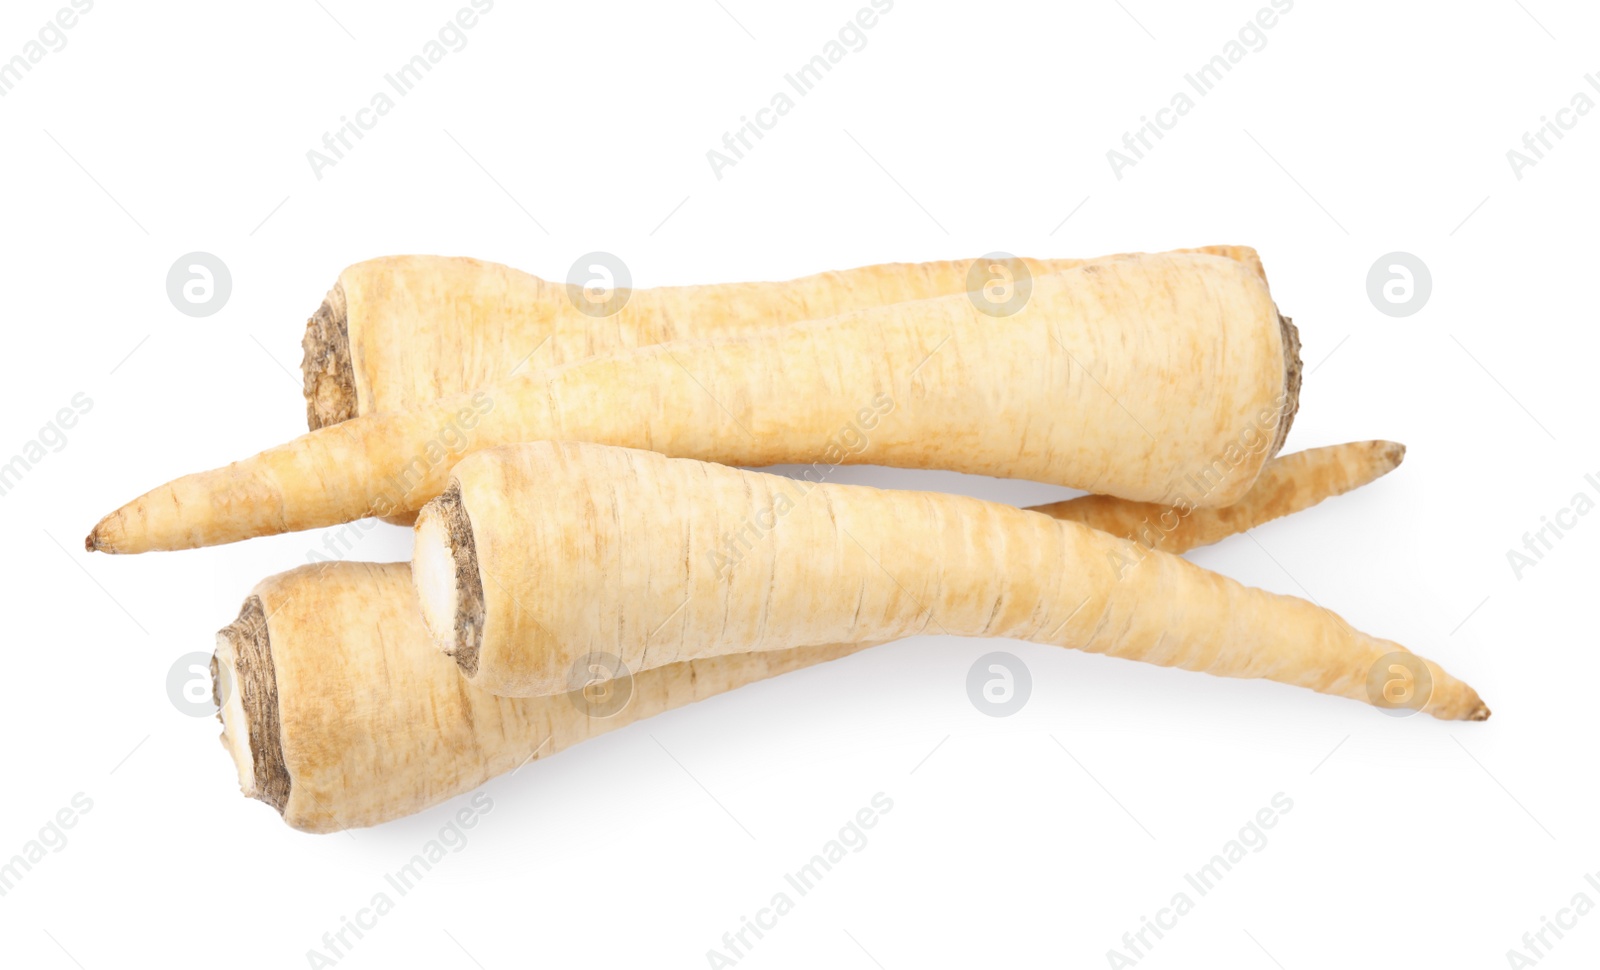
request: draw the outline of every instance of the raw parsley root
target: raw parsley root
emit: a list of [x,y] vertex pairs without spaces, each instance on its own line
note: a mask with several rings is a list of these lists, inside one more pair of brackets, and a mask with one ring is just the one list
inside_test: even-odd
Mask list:
[[1063,484],[1140,501],[1220,507],[1242,498],[1286,434],[1298,399],[1299,364],[1293,327],[1280,317],[1260,276],[1237,261],[1209,255],[1165,254],[1102,262],[1035,279],[1028,304],[1009,318],[987,317],[964,294],[870,308],[839,317],[592,358],[465,396],[342,422],[232,465],[163,485],[105,517],[87,538],[87,548],[124,553],[196,547],[416,510],[443,490],[451,464],[471,451],[513,442],[552,439],[595,441],[734,465],[766,465],[817,460],[942,469]]
[[[622,306],[602,321],[584,311],[563,282],[545,280],[505,266],[467,258],[394,255],[347,267],[307,325],[302,371],[310,430],[365,414],[403,409],[502,382],[529,370],[541,370],[586,357],[675,340],[734,334],[756,327],[828,317],[874,306],[966,292],[974,261],[874,265],[784,281],[649,288],[617,295]],[[1247,246],[1209,246],[1188,251],[1236,259],[1265,280],[1258,254]],[[1078,259],[1018,260],[1032,277],[1064,271],[1091,261]]]
[[[1369,676],[1380,660],[1405,648],[1356,631],[1331,612],[1303,600],[1247,587],[1181,559],[1072,522],[962,496],[809,482],[647,452],[579,442],[537,442],[477,452],[456,466],[445,494],[421,510],[416,527],[414,577],[427,627],[473,685],[498,694],[525,696],[561,691],[577,659],[594,652],[614,654],[635,672],[696,658],[842,642],[879,642],[925,633],[1016,638],[1232,677],[1263,678],[1366,701]],[[1432,689],[1419,708],[1444,719],[1484,719],[1489,711],[1472,689],[1429,662]]]
[[440,656],[418,614],[408,565],[335,562],[305,566],[261,581],[246,600],[238,619],[218,633],[213,669],[221,702],[222,741],[234,760],[243,793],[275,807],[292,828],[322,833],[377,824],[422,810],[473,789],[493,777],[629,723],[775,675],[854,653],[865,646],[825,646],[665,665],[633,676],[626,704],[608,716],[594,716],[588,702],[565,695],[518,699],[497,697],[465,684],[452,663]]
[[[852,653],[859,648],[830,646],[750,653],[642,670],[629,684],[627,706],[607,717],[582,716],[598,699],[574,703],[572,697],[502,698],[463,684],[455,664],[440,655],[419,614],[407,565],[334,562],[295,570],[265,580],[252,591],[236,621],[219,633],[216,658],[226,747],[234,758],[243,793],[272,805],[296,828],[320,832],[369,825],[404,816],[462,794],[534,757],[548,756],[590,736],[756,680]],[[1330,476],[1305,472],[1328,464],[1292,455],[1270,462],[1254,489],[1238,507],[1256,504],[1257,492],[1285,493],[1290,475],[1302,480],[1290,498],[1298,508],[1307,495],[1325,495]],[[1195,527],[1230,509],[1192,511],[1178,537],[1218,539],[1259,519],[1234,515]],[[1123,518],[1106,512],[1126,503],[1115,500],[1066,510],[1080,521],[1122,523]],[[1355,468],[1363,443],[1307,452],[1340,454],[1339,465]],[[620,685],[595,685],[597,691],[622,690]],[[1360,475],[1340,479],[1353,487]]]

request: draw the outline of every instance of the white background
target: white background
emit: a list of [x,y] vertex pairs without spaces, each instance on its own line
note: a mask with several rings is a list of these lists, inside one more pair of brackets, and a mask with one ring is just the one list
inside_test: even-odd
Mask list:
[[[1505,154],[1599,73],[1600,10],[1548,0],[1436,4],[1299,2],[1145,159],[1116,179],[1105,156],[1265,3],[900,3],[745,159],[716,179],[705,156],[865,3],[496,3],[474,31],[342,161],[316,179],[305,156],[465,4],[292,0],[283,4],[98,4],[0,102],[0,269],[6,305],[0,461],[19,451],[79,391],[94,408],[0,503],[9,663],[0,685],[0,858],[17,851],[79,791],[94,801],[69,838],[0,900],[0,961],[15,967],[298,966],[436,832],[456,805],[350,835],[302,835],[238,792],[214,722],[176,711],[164,683],[175,658],[205,650],[258,578],[303,562],[315,533],[179,554],[118,558],[83,554],[80,538],[101,514],[158,482],[248,455],[303,431],[298,342],[306,319],[343,265],[387,253],[472,254],[559,279],[581,252],[617,252],[640,285],[776,278],[883,261],[971,257],[994,249],[1047,257],[1239,242],[1261,250],[1279,303],[1300,325],[1309,375],[1288,450],[1377,436],[1409,445],[1406,465],[1374,486],[1191,557],[1248,583],[1317,599],[1365,629],[1423,651],[1478,688],[1495,712],[1486,725],[1389,718],[1350,701],[1019,644],[920,638],[760,685],[589,742],[486,787],[495,804],[464,850],[447,858],[339,967],[707,966],[707,955],[879,791],[894,800],[863,850],[846,859],[738,964],[746,967],[1097,966],[1279,791],[1294,801],[1265,848],[1243,862],[1140,963],[1152,967],[1494,966],[1582,890],[1600,862],[1594,819],[1595,571],[1600,515],[1588,516],[1519,580],[1505,554],[1600,476],[1594,420],[1597,111],[1517,179]],[[991,649],[1011,650],[1032,669],[1034,695],[1015,717],[988,718],[967,701],[967,667]],[[200,249],[231,267],[233,295],[214,317],[180,315],[164,291],[173,260]],[[1369,266],[1398,249],[1432,268],[1432,299],[1413,317],[1380,315],[1365,293]],[[1045,486],[853,469],[843,480],[959,489],[1018,503],[1067,495]],[[18,0],[0,11],[0,60],[19,52],[64,2]],[[1587,914],[1539,965],[1578,967],[1600,957],[1600,915]],[[410,536],[385,526],[358,550],[367,559],[404,559]]]

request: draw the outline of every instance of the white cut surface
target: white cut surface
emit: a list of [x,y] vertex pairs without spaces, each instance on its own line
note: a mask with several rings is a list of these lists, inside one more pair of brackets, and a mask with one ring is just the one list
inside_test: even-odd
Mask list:
[[455,639],[455,622],[458,600],[455,563],[447,526],[442,516],[431,503],[419,513],[416,527],[412,569],[424,620],[436,644],[448,654],[453,654],[457,646]]
[[223,697],[220,712],[223,726],[222,741],[235,763],[241,791],[247,797],[256,797],[254,768],[249,735],[249,722],[243,707],[240,675],[237,668],[235,642],[224,632],[217,633],[216,646],[216,657],[223,683],[231,686]]

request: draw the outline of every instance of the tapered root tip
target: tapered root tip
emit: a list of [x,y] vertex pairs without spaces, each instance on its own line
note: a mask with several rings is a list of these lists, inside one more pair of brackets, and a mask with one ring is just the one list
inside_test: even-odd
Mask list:
[[1484,721],[1490,718],[1491,712],[1489,708],[1481,702],[1463,719],[1471,721]]
[[1375,443],[1379,448],[1382,459],[1388,470],[1392,470],[1397,467],[1403,462],[1407,450],[1405,445],[1397,442],[1385,441],[1380,441]]
[[146,551],[140,547],[136,536],[131,542],[128,533],[128,505],[106,515],[99,521],[85,538],[85,551],[115,554]]
[[86,551],[93,552],[115,553],[119,551],[116,547],[115,536],[117,530],[113,521],[118,513],[114,513],[102,519],[85,538],[84,543]]

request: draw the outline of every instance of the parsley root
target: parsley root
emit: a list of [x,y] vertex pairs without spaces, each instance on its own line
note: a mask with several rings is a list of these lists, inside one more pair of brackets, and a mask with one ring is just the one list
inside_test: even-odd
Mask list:
[[506,443],[552,439],[596,441],[735,465],[868,463],[1034,479],[1149,502],[1220,506],[1242,498],[1286,434],[1297,402],[1300,372],[1293,327],[1280,317],[1260,276],[1240,262],[1210,255],[1162,254],[1091,264],[1035,280],[1028,304],[1009,318],[988,317],[964,294],[875,307],[829,319],[595,357],[461,397],[345,421],[221,469],[190,475],[153,490],[104,518],[85,541],[89,549],[127,553],[210,545],[416,510],[443,490],[451,464],[469,452]]
[[[402,409],[505,381],[528,369],[542,370],[582,358],[675,340],[733,334],[756,327],[827,317],[874,306],[966,292],[972,282],[974,261],[874,265],[779,282],[679,286],[632,290],[601,326],[562,282],[550,281],[505,266],[468,258],[394,255],[346,267],[306,327],[302,371],[310,430],[365,414]],[[1001,267],[994,276],[1025,271],[1033,278],[1075,268],[1091,259],[1018,260],[1022,267]],[[1189,250],[1238,260],[1264,279],[1260,259],[1252,248],[1240,246],[1210,246]],[[990,269],[979,266],[978,276],[990,280]]]
[[418,614],[408,565],[335,562],[306,566],[268,578],[254,588],[236,621],[218,633],[213,670],[221,705],[222,741],[234,760],[243,793],[275,807],[290,826],[314,833],[373,825],[422,810],[473,789],[493,777],[629,723],[775,675],[853,653],[865,646],[825,646],[667,665],[632,676],[626,703],[609,716],[595,716],[590,699],[565,695],[519,699],[497,697],[465,684],[453,664],[438,654]]
[[[962,496],[808,482],[647,452],[578,442],[537,442],[478,452],[456,465],[445,493],[418,513],[413,573],[427,626],[474,687],[519,697],[560,691],[577,659],[596,651],[615,654],[632,670],[725,654],[844,642],[879,642],[924,633],[1016,638],[1232,677],[1262,678],[1368,701],[1368,678],[1379,661],[1404,648],[1356,631],[1332,613],[1310,602],[1246,587],[1180,559],[1074,523]],[[1484,719],[1489,711],[1470,687],[1427,662],[1432,689],[1419,708],[1444,719]]]

